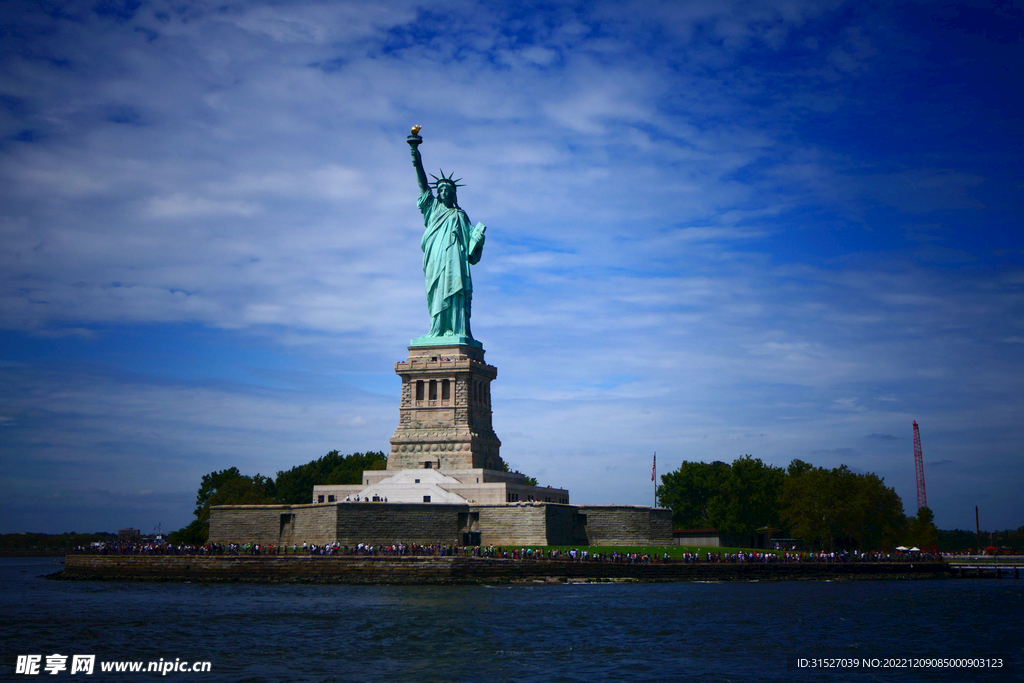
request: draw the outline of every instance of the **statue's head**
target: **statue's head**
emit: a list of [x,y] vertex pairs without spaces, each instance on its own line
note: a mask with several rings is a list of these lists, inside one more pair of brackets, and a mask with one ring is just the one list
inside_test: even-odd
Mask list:
[[450,208],[457,206],[457,192],[455,184],[444,182],[439,182],[436,187],[438,200],[442,202],[446,206]]
[[450,176],[445,176],[442,169],[440,178],[431,174],[435,181],[432,185],[436,189],[438,200],[442,202],[446,207],[452,208],[457,206],[457,187],[462,186],[457,183],[462,178],[454,179]]

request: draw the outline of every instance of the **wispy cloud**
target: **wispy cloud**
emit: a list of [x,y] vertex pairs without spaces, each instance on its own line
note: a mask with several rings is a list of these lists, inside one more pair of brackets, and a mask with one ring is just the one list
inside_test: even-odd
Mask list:
[[[166,6],[158,1],[111,15],[82,3],[54,16],[29,3],[7,10],[19,32],[0,61],[0,325],[10,341],[2,427],[21,464],[4,474],[31,498],[45,476],[70,491],[76,462],[96,463],[96,490],[143,459],[167,495],[191,489],[201,472],[234,464],[270,473],[329,451],[385,448],[396,416],[397,385],[389,366],[425,327],[415,183],[404,138],[411,123],[423,124],[425,162],[467,178],[459,202],[489,229],[484,258],[474,271],[474,329],[502,373],[494,388],[496,425],[508,460],[590,502],[645,502],[644,479],[591,473],[640,471],[653,449],[670,464],[682,459],[729,460],[747,451],[781,465],[798,456],[831,466],[849,457],[912,496],[913,472],[904,434],[917,418],[936,463],[979,451],[972,483],[928,480],[940,524],[954,525],[960,497],[987,494],[1002,502],[1007,526],[1024,514],[1006,484],[1019,466],[1024,288],[1018,188],[1005,170],[1016,162],[1014,119],[1000,102],[1018,68],[981,51],[973,68],[941,54],[975,46],[957,32],[915,32],[880,9],[849,12],[837,2],[644,3],[520,8],[469,2],[449,7],[417,2]],[[917,47],[935,57],[926,64],[904,57]],[[343,378],[320,387],[306,376]]]

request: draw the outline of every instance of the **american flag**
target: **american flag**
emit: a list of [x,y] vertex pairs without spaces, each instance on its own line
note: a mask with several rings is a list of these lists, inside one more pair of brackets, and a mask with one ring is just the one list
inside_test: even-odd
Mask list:
[[651,481],[654,482],[656,477],[656,453],[655,453],[653,458],[652,465],[652,470]]

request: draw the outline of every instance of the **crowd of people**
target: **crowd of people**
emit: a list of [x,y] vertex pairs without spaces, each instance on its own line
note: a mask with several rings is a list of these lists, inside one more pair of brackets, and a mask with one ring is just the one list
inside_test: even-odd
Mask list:
[[877,551],[855,551],[807,552],[788,551],[782,552],[762,552],[716,553],[706,552],[703,559],[696,553],[687,553],[680,559],[685,562],[694,562],[703,560],[710,563],[742,563],[746,562],[777,563],[792,563],[807,562],[830,563],[870,562],[925,561],[932,561],[940,559],[935,555],[921,552],[907,553],[888,553]]
[[396,557],[403,556],[450,556],[477,557],[507,560],[636,563],[797,563],[801,562],[822,563],[921,561],[935,561],[941,558],[931,553],[896,553],[848,551],[832,552],[780,552],[760,551],[738,552],[686,552],[682,553],[599,551],[588,548],[545,548],[489,546],[466,546],[439,544],[373,544],[361,543],[350,545],[337,543],[280,545],[255,543],[237,544],[206,543],[202,545],[173,543],[157,541],[110,541],[76,548],[75,552],[99,554],[186,555],[273,555],[370,556]]

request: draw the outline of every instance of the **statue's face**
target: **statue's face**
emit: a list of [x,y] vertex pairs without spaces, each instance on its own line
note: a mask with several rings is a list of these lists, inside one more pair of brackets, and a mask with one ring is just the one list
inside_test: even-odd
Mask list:
[[437,189],[438,199],[446,206],[451,207],[455,205],[456,201],[456,191],[454,187],[447,183],[439,183]]

